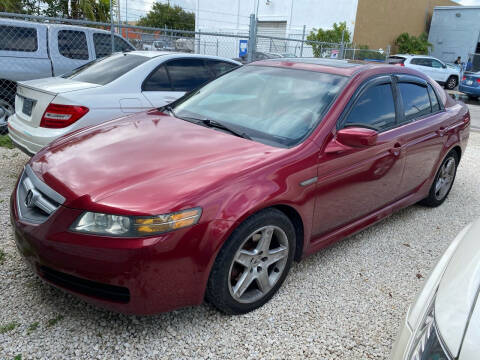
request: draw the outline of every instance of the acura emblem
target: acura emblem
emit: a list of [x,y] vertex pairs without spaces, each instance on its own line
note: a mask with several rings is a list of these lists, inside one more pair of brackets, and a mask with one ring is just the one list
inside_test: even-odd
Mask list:
[[24,201],[26,206],[29,208],[31,208],[35,206],[35,203],[39,195],[39,193],[34,189],[29,189],[26,196],[25,201]]

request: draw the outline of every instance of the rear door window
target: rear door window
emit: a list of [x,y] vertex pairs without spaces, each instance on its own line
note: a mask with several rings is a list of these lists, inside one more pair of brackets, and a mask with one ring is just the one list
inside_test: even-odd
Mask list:
[[432,63],[431,59],[425,58],[414,58],[411,60],[411,64],[416,65],[428,67],[432,67]]
[[212,60],[207,60],[205,61],[207,65],[214,74],[217,77],[233,69],[238,67],[238,65],[231,63],[222,61]]
[[170,60],[166,65],[167,69],[172,85],[174,91],[190,91],[202,85],[211,79],[211,75],[201,59],[189,58],[185,59]]
[[432,59],[431,58],[432,67],[435,68],[439,68],[439,69],[443,68],[443,64],[440,62],[436,60]]
[[59,30],[58,33],[58,50],[61,55],[70,59],[87,60],[89,59],[88,48],[86,36],[85,32],[81,31],[71,30]]
[[390,83],[371,86],[365,91],[363,93],[353,107],[346,120],[344,127],[351,126],[362,126],[374,128],[380,131],[384,131],[393,127],[396,125],[396,113],[392,89]]
[[411,83],[398,83],[398,88],[402,97],[405,114],[405,120],[410,121],[415,119],[429,114],[432,112],[431,107],[429,94],[426,86],[423,86],[419,84]]
[[151,75],[147,79],[143,85],[143,91],[172,91],[171,83],[167,73],[164,64],[153,71]]
[[38,50],[37,31],[35,28],[23,27],[0,25],[0,50],[9,51],[34,52]]

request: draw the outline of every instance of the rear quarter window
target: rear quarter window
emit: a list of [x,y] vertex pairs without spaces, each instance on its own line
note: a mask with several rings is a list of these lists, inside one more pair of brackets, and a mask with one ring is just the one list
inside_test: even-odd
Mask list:
[[34,52],[38,50],[38,46],[37,31],[35,28],[0,25],[0,50],[9,51]]

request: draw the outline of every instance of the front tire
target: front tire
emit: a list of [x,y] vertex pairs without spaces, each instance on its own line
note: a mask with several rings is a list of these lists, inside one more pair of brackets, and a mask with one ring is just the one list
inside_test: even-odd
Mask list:
[[445,158],[442,163],[436,175],[433,183],[430,189],[428,197],[421,201],[420,204],[430,207],[436,207],[440,205],[444,202],[448,195],[453,185],[459,161],[458,155],[455,151],[451,151]]
[[280,287],[288,274],[295,254],[295,231],[293,225],[286,215],[277,209],[266,209],[250,217],[236,228],[220,251],[215,261],[208,281],[206,293],[206,300],[224,313],[231,314],[244,314],[260,307],[271,299]]
[[452,90],[456,88],[458,84],[458,79],[457,77],[452,75],[448,78],[446,83],[445,86],[448,90]]

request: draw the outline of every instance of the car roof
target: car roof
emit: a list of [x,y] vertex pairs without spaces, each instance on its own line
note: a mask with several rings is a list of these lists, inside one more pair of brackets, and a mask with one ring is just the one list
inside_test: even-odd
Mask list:
[[111,34],[111,32],[106,30],[95,28],[89,28],[84,26],[78,25],[63,24],[47,23],[41,23],[29,21],[15,19],[5,18],[0,18],[0,24],[3,24],[13,26],[20,26],[40,28],[58,28],[60,27],[65,28],[65,27],[73,29],[78,29],[107,34]]
[[438,60],[437,58],[431,56],[425,55],[407,54],[395,54],[390,56],[391,57],[397,57],[410,58],[414,58],[418,57],[422,58],[426,58]]
[[218,60],[238,65],[242,65],[241,63],[232,59],[217,56],[209,55],[195,54],[179,52],[165,51],[134,50],[134,51],[125,52],[122,54],[128,55],[128,54],[132,55],[136,55],[148,57],[152,59],[160,57],[168,57],[169,59],[182,58],[196,58]]
[[268,59],[254,62],[248,65],[249,66],[263,65],[267,66],[288,68],[336,74],[350,77],[357,73],[374,68],[384,67],[390,70],[392,65],[378,62],[370,62],[355,60],[325,59],[327,58],[279,58],[275,59]]

